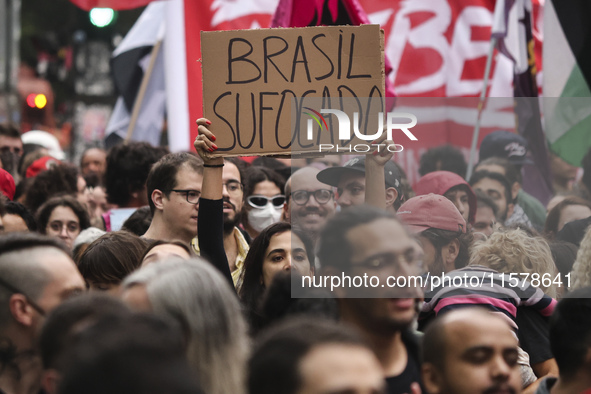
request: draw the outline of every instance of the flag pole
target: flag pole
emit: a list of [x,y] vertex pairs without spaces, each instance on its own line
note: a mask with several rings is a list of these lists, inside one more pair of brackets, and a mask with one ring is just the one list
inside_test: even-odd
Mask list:
[[150,57],[150,61],[146,70],[143,76],[141,84],[137,95],[134,104],[130,121],[124,141],[124,143],[128,143],[131,139],[138,119],[142,103],[144,99],[148,84],[156,62],[157,57],[159,54],[162,44],[162,40],[158,40],[152,49]]
[[497,37],[493,36],[491,39],[490,44],[483,81],[483,84],[479,100],[477,111],[477,117],[472,139],[471,147],[466,176],[466,180],[469,180],[472,174],[475,163],[475,156],[477,143],[479,138],[481,118],[486,98],[486,93],[490,76],[493,55],[497,42]]

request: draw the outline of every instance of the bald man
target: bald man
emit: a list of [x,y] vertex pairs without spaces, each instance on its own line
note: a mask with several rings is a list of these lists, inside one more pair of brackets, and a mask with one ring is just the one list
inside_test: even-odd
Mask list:
[[300,228],[307,233],[311,238],[315,239],[319,232],[324,226],[329,218],[335,215],[337,205],[334,196],[333,188],[319,181],[316,176],[320,172],[317,168],[309,167],[305,167],[293,173],[286,183],[286,188],[285,193],[287,200],[284,206],[284,218],[293,225]]
[[508,324],[503,318],[482,309],[469,307],[447,313],[439,317],[427,327],[423,340],[423,361],[422,372],[424,384],[430,394],[491,394],[495,393],[514,394],[521,392],[521,377],[518,362],[518,342]]

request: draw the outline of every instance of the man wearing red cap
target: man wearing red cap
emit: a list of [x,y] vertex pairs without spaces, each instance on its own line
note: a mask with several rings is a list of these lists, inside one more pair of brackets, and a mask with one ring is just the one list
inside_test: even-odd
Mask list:
[[424,250],[424,263],[428,271],[435,276],[466,266],[469,258],[469,248],[472,237],[466,233],[466,221],[452,202],[443,196],[432,193],[411,198],[401,206],[396,214],[412,233],[418,234]]

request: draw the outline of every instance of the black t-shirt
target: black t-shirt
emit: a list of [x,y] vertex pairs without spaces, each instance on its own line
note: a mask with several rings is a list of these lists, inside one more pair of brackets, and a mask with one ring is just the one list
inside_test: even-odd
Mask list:
[[426,390],[423,388],[420,370],[419,341],[416,335],[408,331],[402,333],[402,340],[407,350],[408,358],[407,364],[405,370],[399,375],[386,378],[387,392],[389,394],[399,394],[410,393],[410,385],[415,382],[420,383],[422,392],[426,394]]
[[538,312],[527,307],[517,307],[516,322],[518,326],[518,334],[520,345],[525,352],[527,352],[530,358],[530,365],[538,364],[554,357],[551,351],[549,336],[549,325],[548,318],[544,317]]

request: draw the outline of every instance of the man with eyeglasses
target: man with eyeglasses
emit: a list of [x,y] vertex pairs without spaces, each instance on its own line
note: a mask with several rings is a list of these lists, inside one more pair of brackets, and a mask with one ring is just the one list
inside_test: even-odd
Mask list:
[[172,153],[166,155],[154,164],[148,176],[146,184],[149,204],[153,215],[152,222],[143,237],[150,239],[170,241],[177,240],[190,244],[192,239],[197,235],[197,224],[199,205],[199,201],[203,179],[203,169],[201,161],[194,155],[187,153]]
[[284,207],[284,216],[285,220],[307,232],[312,239],[316,239],[316,237],[326,223],[336,212],[336,204],[332,187],[326,185],[319,181],[316,177],[320,171],[316,168],[310,167],[305,167],[293,173],[286,183],[286,194],[287,201]]
[[0,237],[0,336],[3,340],[0,349],[0,392],[11,393],[35,393],[39,391],[42,368],[36,345],[38,333],[46,315],[66,299],[85,290],[84,281],[64,244],[52,238],[32,233],[12,233]]

